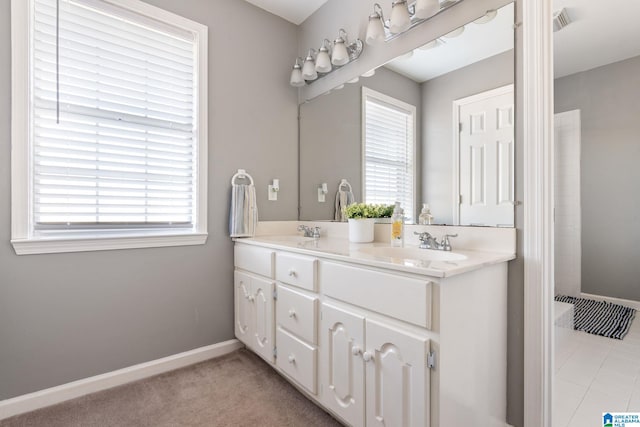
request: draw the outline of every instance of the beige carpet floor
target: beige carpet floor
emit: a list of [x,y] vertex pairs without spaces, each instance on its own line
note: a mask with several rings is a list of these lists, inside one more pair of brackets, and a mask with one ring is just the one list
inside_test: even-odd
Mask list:
[[284,427],[341,426],[337,421],[301,394],[262,360],[249,351],[242,349],[228,355],[181,369],[79,398],[53,406],[0,421],[0,427],[60,427],[147,426],[151,427],[176,426],[225,426]]

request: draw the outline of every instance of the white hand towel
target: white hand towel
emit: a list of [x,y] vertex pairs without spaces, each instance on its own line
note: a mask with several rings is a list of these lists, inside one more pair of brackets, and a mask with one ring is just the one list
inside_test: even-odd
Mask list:
[[255,188],[252,184],[234,184],[232,187],[230,215],[229,221],[230,237],[253,237],[257,226],[258,216]]
[[347,190],[347,191],[339,189],[336,194],[335,205],[335,212],[334,219],[337,221],[345,222],[347,219],[343,212],[343,208],[355,202],[355,199],[352,191]]

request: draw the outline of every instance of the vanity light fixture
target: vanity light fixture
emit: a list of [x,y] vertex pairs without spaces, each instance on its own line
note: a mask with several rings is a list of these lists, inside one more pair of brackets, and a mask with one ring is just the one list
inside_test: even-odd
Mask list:
[[302,76],[302,72],[300,63],[302,59],[300,58],[296,58],[296,60],[295,64],[291,73],[290,82],[291,86],[298,87],[304,86],[305,85],[305,81]]
[[489,22],[493,20],[497,15],[497,10],[493,9],[492,10],[488,10],[486,14],[479,18],[473,21],[474,23],[479,24],[484,24]]
[[411,25],[411,16],[410,16],[407,4],[407,0],[395,0],[392,4],[391,19],[390,17],[389,29],[391,33],[396,34],[401,33],[407,30]]
[[392,4],[391,17],[389,20],[385,21],[382,8],[378,3],[374,3],[374,9],[373,13],[369,15],[365,41],[370,45],[374,45],[379,44],[383,41],[389,41],[454,5],[463,0],[416,0],[409,5],[408,0],[394,0]]
[[313,80],[317,79],[318,75],[316,70],[315,59],[314,60],[315,49],[310,49],[304,61],[302,68],[302,76],[304,80]]
[[449,38],[454,38],[459,36],[465,31],[465,27],[463,26],[460,27],[444,35],[444,37]]
[[358,59],[362,52],[363,48],[363,43],[359,38],[352,42],[348,41],[347,33],[344,29],[340,29],[338,36],[333,43],[326,39],[323,40],[322,45],[317,51],[313,48],[309,50],[305,59],[297,58],[291,74],[290,84],[295,87],[300,87],[326,75],[347,64]]
[[315,70],[319,73],[329,73],[332,69],[332,65],[330,57],[329,52],[330,41],[324,38],[323,43],[318,52],[315,63]]

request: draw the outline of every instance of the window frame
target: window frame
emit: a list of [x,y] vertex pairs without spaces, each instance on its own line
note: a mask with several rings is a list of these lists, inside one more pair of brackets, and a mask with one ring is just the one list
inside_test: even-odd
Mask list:
[[[366,106],[367,98],[371,98],[409,112],[413,115],[413,127],[412,131],[413,135],[412,153],[413,159],[413,175],[411,180],[412,186],[411,190],[412,194],[413,212],[411,212],[409,218],[415,222],[417,221],[417,148],[417,107],[413,105],[387,95],[364,86],[362,86],[361,107],[361,154],[362,160],[361,164],[362,172],[362,199],[366,203]],[[405,210],[405,218],[408,213],[406,206],[402,206]]]
[[197,123],[195,149],[196,206],[194,210],[195,219],[193,228],[122,231],[118,233],[109,232],[102,235],[98,232],[80,237],[44,237],[35,235],[32,210],[33,149],[31,108],[32,86],[32,63],[34,0],[11,0],[11,76],[12,80],[11,95],[12,99],[11,114],[11,242],[17,255],[173,246],[196,245],[205,244],[207,235],[208,123],[208,28],[204,25],[138,0],[103,0],[107,4],[162,23],[166,23],[193,33],[195,42],[195,79],[197,87],[196,116]]

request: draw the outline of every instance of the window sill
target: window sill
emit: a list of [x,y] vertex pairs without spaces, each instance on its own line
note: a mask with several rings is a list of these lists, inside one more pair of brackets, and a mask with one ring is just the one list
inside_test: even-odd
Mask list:
[[188,234],[167,234],[151,235],[88,237],[69,239],[55,239],[51,238],[31,239],[15,239],[11,241],[17,255],[77,252],[110,250],[175,246],[202,245],[207,241],[207,233],[190,233]]

